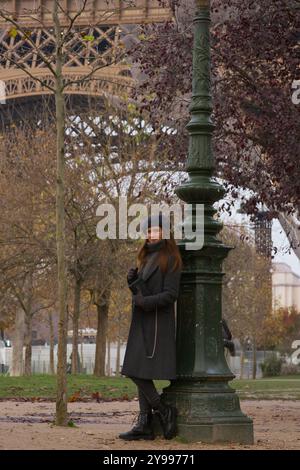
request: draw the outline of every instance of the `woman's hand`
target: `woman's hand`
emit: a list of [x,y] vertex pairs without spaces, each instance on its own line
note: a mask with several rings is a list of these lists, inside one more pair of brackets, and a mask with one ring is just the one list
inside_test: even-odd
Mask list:
[[134,295],[133,294],[133,299],[136,306],[143,308],[144,304],[144,297],[140,291],[138,291],[138,293]]
[[136,280],[138,276],[137,274],[138,268],[130,268],[127,274],[127,280],[128,284],[130,284],[135,280]]

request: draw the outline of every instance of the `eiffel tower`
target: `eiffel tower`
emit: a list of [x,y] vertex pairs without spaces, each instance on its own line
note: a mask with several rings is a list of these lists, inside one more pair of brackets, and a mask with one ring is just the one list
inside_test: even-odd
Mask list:
[[[130,42],[136,36],[139,24],[162,22],[171,18],[171,10],[157,0],[88,0],[83,13],[79,16],[65,45],[66,55],[63,71],[66,79],[78,80],[90,72],[89,64],[94,61],[103,66],[94,75],[95,79],[74,84],[66,89],[67,101],[73,109],[86,107],[95,99],[98,103],[102,96],[117,96],[127,89],[133,81],[130,65],[123,60],[117,61],[121,48],[124,48],[124,39]],[[42,51],[47,58],[54,50],[55,45],[54,28],[52,17],[53,0],[0,0],[0,10],[14,19],[20,28],[15,27],[0,15],[0,84],[5,94],[5,98],[0,105],[0,127],[32,118],[36,120],[43,107],[41,103],[47,101],[49,106],[53,105],[54,99],[49,89],[41,84],[35,77],[49,85],[53,84],[53,76],[37,52]],[[69,27],[71,17],[75,16],[83,0],[61,0],[60,23],[64,31]],[[30,76],[15,64],[20,63],[30,72]],[[92,37],[93,41],[86,41],[86,37]]]

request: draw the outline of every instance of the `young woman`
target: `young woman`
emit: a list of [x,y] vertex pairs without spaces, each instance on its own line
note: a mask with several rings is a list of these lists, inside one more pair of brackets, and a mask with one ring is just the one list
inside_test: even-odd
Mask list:
[[176,351],[175,336],[176,332],[174,304],[178,296],[182,266],[182,262],[179,250],[172,235],[167,239],[163,238],[164,220],[161,214],[147,218],[147,238],[138,253],[137,262],[137,268],[131,268],[127,276],[128,284],[133,294],[132,307],[132,318],[126,350],[121,374],[131,378],[138,388],[139,404],[140,410],[137,423],[130,431],[118,435],[122,439],[130,440],[141,439],[155,439],[152,424],[152,409],[157,414],[163,430],[164,437],[169,440],[176,435],[176,420],[177,412],[176,408],[162,402],[153,382],[154,379],[162,379],[171,380],[176,378]]

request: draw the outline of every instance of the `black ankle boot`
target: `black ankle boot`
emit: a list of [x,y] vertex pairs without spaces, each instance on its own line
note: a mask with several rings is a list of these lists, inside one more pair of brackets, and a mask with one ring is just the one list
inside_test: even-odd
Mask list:
[[119,434],[119,438],[126,440],[138,440],[143,439],[148,440],[152,440],[155,438],[152,426],[152,411],[148,412],[140,412],[138,416],[137,423],[130,431]]
[[155,414],[157,414],[162,428],[165,439],[171,439],[176,436],[177,432],[177,426],[176,422],[177,414],[177,409],[174,407],[161,402],[158,406],[154,411]]

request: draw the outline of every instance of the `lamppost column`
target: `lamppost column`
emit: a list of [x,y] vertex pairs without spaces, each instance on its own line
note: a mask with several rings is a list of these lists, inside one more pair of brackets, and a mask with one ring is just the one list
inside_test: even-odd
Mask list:
[[225,190],[213,177],[215,167],[212,146],[212,135],[214,127],[211,119],[212,107],[210,70],[210,0],[196,0],[196,12],[194,21],[193,72],[192,98],[190,108],[191,118],[187,126],[189,133],[189,149],[186,170],[189,177],[188,181],[177,188],[176,193],[180,199],[193,206],[191,218],[184,221],[183,228],[192,227],[197,229],[195,204],[204,204],[204,244],[201,249],[193,250],[186,249],[186,238],[182,239],[179,244],[184,264],[179,297],[177,303],[177,328],[176,332],[177,354],[177,379],[163,390],[162,398],[167,403],[175,405],[178,410],[178,435],[189,441],[253,443],[253,421],[241,412],[238,395],[227,383],[235,377],[228,367],[224,354],[221,325],[222,311],[222,262],[233,247],[224,245],[217,237],[223,225],[215,216],[216,211],[212,205],[224,196]]

